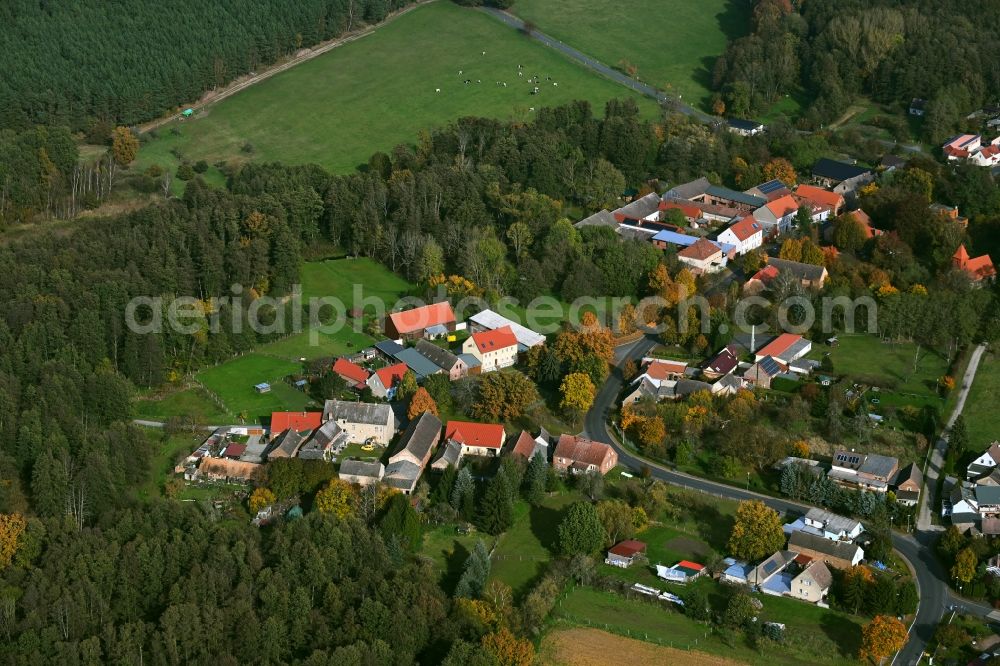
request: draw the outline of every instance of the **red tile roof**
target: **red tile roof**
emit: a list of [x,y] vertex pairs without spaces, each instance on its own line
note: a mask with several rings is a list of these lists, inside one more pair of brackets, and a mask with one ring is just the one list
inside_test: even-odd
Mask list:
[[646,551],[646,544],[643,542],[635,540],[625,540],[610,548],[608,552],[622,557],[626,557],[630,558],[636,554],[641,553]]
[[971,259],[963,245],[961,245],[953,256],[953,262],[956,268],[963,270],[970,275],[972,279],[978,281],[996,276],[996,270],[989,255],[982,255]]
[[779,219],[798,210],[798,206],[794,199],[790,194],[780,198],[765,205],[767,209]]
[[644,374],[648,375],[651,379],[662,380],[666,379],[672,375],[683,375],[687,366],[683,363],[669,361],[653,360],[648,363],[644,370]]
[[405,374],[408,370],[408,366],[404,363],[398,363],[394,365],[379,369],[375,373],[379,378],[383,386],[387,389],[392,388]]
[[445,430],[445,438],[454,440],[462,444],[472,447],[490,448],[499,450],[502,446],[505,438],[505,434],[503,426],[499,424],[488,424],[458,421],[448,421]]
[[449,302],[445,301],[440,303],[436,303],[401,312],[396,312],[389,315],[394,328],[400,335],[425,329],[432,326],[455,322],[455,315]]
[[729,228],[737,238],[741,242],[746,240],[761,232],[762,234],[762,228],[758,222],[754,219],[752,215],[747,215],[738,221],[732,224]]
[[228,457],[239,458],[246,451],[247,445],[239,443],[230,443],[224,452],[224,456]]
[[349,384],[353,385],[364,384],[370,376],[367,370],[345,358],[338,358],[334,363],[332,367],[333,372],[343,377]]
[[705,567],[704,565],[686,560],[681,560],[675,567],[683,568],[696,571],[702,571]]
[[799,553],[794,559],[793,561],[801,566],[805,566],[807,564],[812,561],[813,558],[803,553]]
[[686,219],[698,219],[702,217],[702,212],[700,208],[696,206],[688,204],[683,204],[675,202],[661,202],[660,206],[660,210],[665,211],[675,209],[680,210]]
[[779,270],[776,266],[768,265],[761,269],[751,277],[751,280],[757,280],[766,283],[774,279],[779,274]]
[[678,252],[676,256],[699,261],[705,261],[722,252],[720,248],[710,241],[701,238],[694,243]]
[[519,455],[526,459],[530,459],[534,452],[536,444],[535,439],[526,431],[522,430],[511,452],[512,455]]
[[789,333],[783,333],[763,348],[756,352],[756,357],[771,356],[777,358],[794,344],[803,338],[801,335]]
[[593,441],[583,437],[578,437],[564,433],[560,435],[554,453],[554,457],[565,458],[575,462],[593,465],[600,468],[606,459],[615,453],[609,445]]
[[471,336],[481,354],[506,348],[517,345],[517,339],[510,326],[505,326],[500,328],[489,331],[475,333]]
[[271,423],[270,427],[272,435],[276,435],[290,428],[294,429],[297,433],[318,428],[322,423],[322,412],[273,412],[271,418]]
[[832,192],[816,186],[804,184],[798,187],[796,191],[797,195],[803,198],[821,205],[828,206],[834,210],[844,205],[844,199],[842,195]]

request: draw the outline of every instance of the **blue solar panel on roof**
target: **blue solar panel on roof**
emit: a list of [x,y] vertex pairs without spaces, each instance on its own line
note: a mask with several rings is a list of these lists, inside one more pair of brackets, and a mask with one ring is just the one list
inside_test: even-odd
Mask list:
[[775,179],[762,184],[756,188],[761,192],[767,194],[783,188],[786,186],[779,180]]
[[769,574],[773,572],[777,566],[776,562],[772,560],[765,563],[764,566],[765,573]]

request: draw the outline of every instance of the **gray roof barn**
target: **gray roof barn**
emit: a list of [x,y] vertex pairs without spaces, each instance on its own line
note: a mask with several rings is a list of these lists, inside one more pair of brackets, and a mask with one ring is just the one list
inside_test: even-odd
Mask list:
[[580,228],[591,226],[600,226],[617,227],[618,223],[611,212],[606,209],[602,210],[594,214],[575,223],[573,227]]
[[664,194],[663,200],[678,199],[689,200],[702,195],[712,186],[710,182],[705,176],[692,181],[674,186]]
[[821,266],[777,258],[769,257],[767,261],[768,265],[776,267],[780,271],[787,271],[800,280],[815,281],[823,280],[826,271],[825,267]]
[[446,371],[450,371],[460,360],[457,355],[424,339],[419,339],[414,347],[420,354],[432,362],[439,368]]
[[391,422],[393,415],[391,407],[386,404],[343,401],[337,400],[327,400],[324,405],[323,416],[324,420],[342,420],[352,423],[361,423],[373,425],[387,425]]
[[412,370],[418,379],[422,379],[426,377],[440,372],[441,368],[420,352],[414,348],[407,348],[396,354],[396,358],[400,361],[406,364],[409,369]]
[[381,479],[384,472],[384,468],[381,462],[375,461],[366,461],[349,459],[342,461],[339,472],[340,476],[366,477],[376,479]]

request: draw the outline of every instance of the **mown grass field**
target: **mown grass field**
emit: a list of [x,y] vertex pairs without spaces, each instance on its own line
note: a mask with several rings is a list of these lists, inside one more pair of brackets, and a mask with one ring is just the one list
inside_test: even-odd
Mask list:
[[[371,314],[372,308],[365,303],[370,299],[382,301],[390,306],[413,289],[413,285],[391,271],[383,265],[371,259],[363,258],[344,258],[331,260],[305,263],[301,266],[300,275],[304,302],[308,304],[309,299],[332,297],[340,300],[347,309],[355,307],[365,307],[366,313]],[[355,284],[361,299],[358,303],[355,298]]]
[[786,644],[761,652],[754,650],[739,632],[714,633],[705,625],[695,621],[679,612],[665,609],[643,600],[626,598],[615,593],[584,587],[576,587],[558,602],[553,612],[558,626],[572,625],[593,627],[621,635],[628,635],[664,646],[685,649],[694,649],[755,665],[777,666],[805,664],[854,664],[861,637],[861,619],[792,600],[766,596],[760,597],[764,605],[762,615],[765,621],[778,621],[786,624]]
[[161,397],[137,400],[134,404],[134,411],[136,418],[148,420],[165,420],[171,417],[183,417],[194,418],[206,424],[226,424],[232,420],[232,416],[226,413],[215,404],[202,387],[193,387],[168,393]]
[[623,59],[637,67],[636,77],[649,84],[679,94],[682,101],[707,110],[713,69],[716,58],[724,52],[727,42],[747,34],[750,23],[749,4],[738,0],[705,0],[701,2],[685,0],[571,0],[560,2],[549,0],[517,0],[511,10],[522,19],[533,22],[541,31],[613,67],[619,67]]
[[[413,10],[363,38],[287,70],[206,109],[193,119],[177,121],[157,130],[157,138],[144,144],[140,152],[138,167],[156,163],[173,169],[180,162],[172,150],[191,161],[279,161],[292,164],[316,163],[338,173],[351,172],[375,151],[389,151],[399,143],[416,144],[421,130],[442,126],[464,115],[530,119],[530,107],[552,106],[578,99],[589,100],[599,112],[609,98],[636,96],[620,86],[593,73],[482,13],[442,1]],[[528,77],[518,77],[518,65],[542,78],[540,95],[532,95]],[[646,114],[655,114],[656,104],[645,99],[639,101]]]
[[[992,442],[1000,438],[1000,412],[997,408],[997,397],[1000,393],[1000,361],[994,353],[985,353],[981,360],[963,410],[963,415],[966,422],[969,435],[970,448],[977,452],[984,449]],[[956,378],[960,386],[961,379]]]
[[[292,411],[301,410],[311,403],[309,396],[284,382],[282,378],[301,369],[300,364],[255,352],[198,373],[197,378],[206,388],[217,394],[233,414],[244,414],[249,422],[260,422],[269,418],[272,411]],[[271,392],[258,395],[253,386],[262,382],[271,383]]]
[[[914,343],[883,343],[876,335],[838,335],[839,345],[835,348],[828,347],[821,341],[814,341],[813,349],[807,357],[819,360],[828,352],[833,362],[834,374],[847,376],[858,381],[863,381],[867,378],[879,379],[891,385],[894,391],[915,396],[934,398],[938,396],[936,387],[938,379],[948,371],[948,361],[936,351],[923,347],[918,352]],[[914,358],[918,361],[914,369]]]

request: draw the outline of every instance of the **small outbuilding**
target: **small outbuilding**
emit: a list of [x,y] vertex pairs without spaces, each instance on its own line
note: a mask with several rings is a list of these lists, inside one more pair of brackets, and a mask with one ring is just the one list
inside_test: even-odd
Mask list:
[[608,550],[607,556],[605,560],[606,564],[622,568],[626,568],[632,565],[636,560],[644,557],[646,550],[646,543],[635,540],[626,540],[617,544]]

